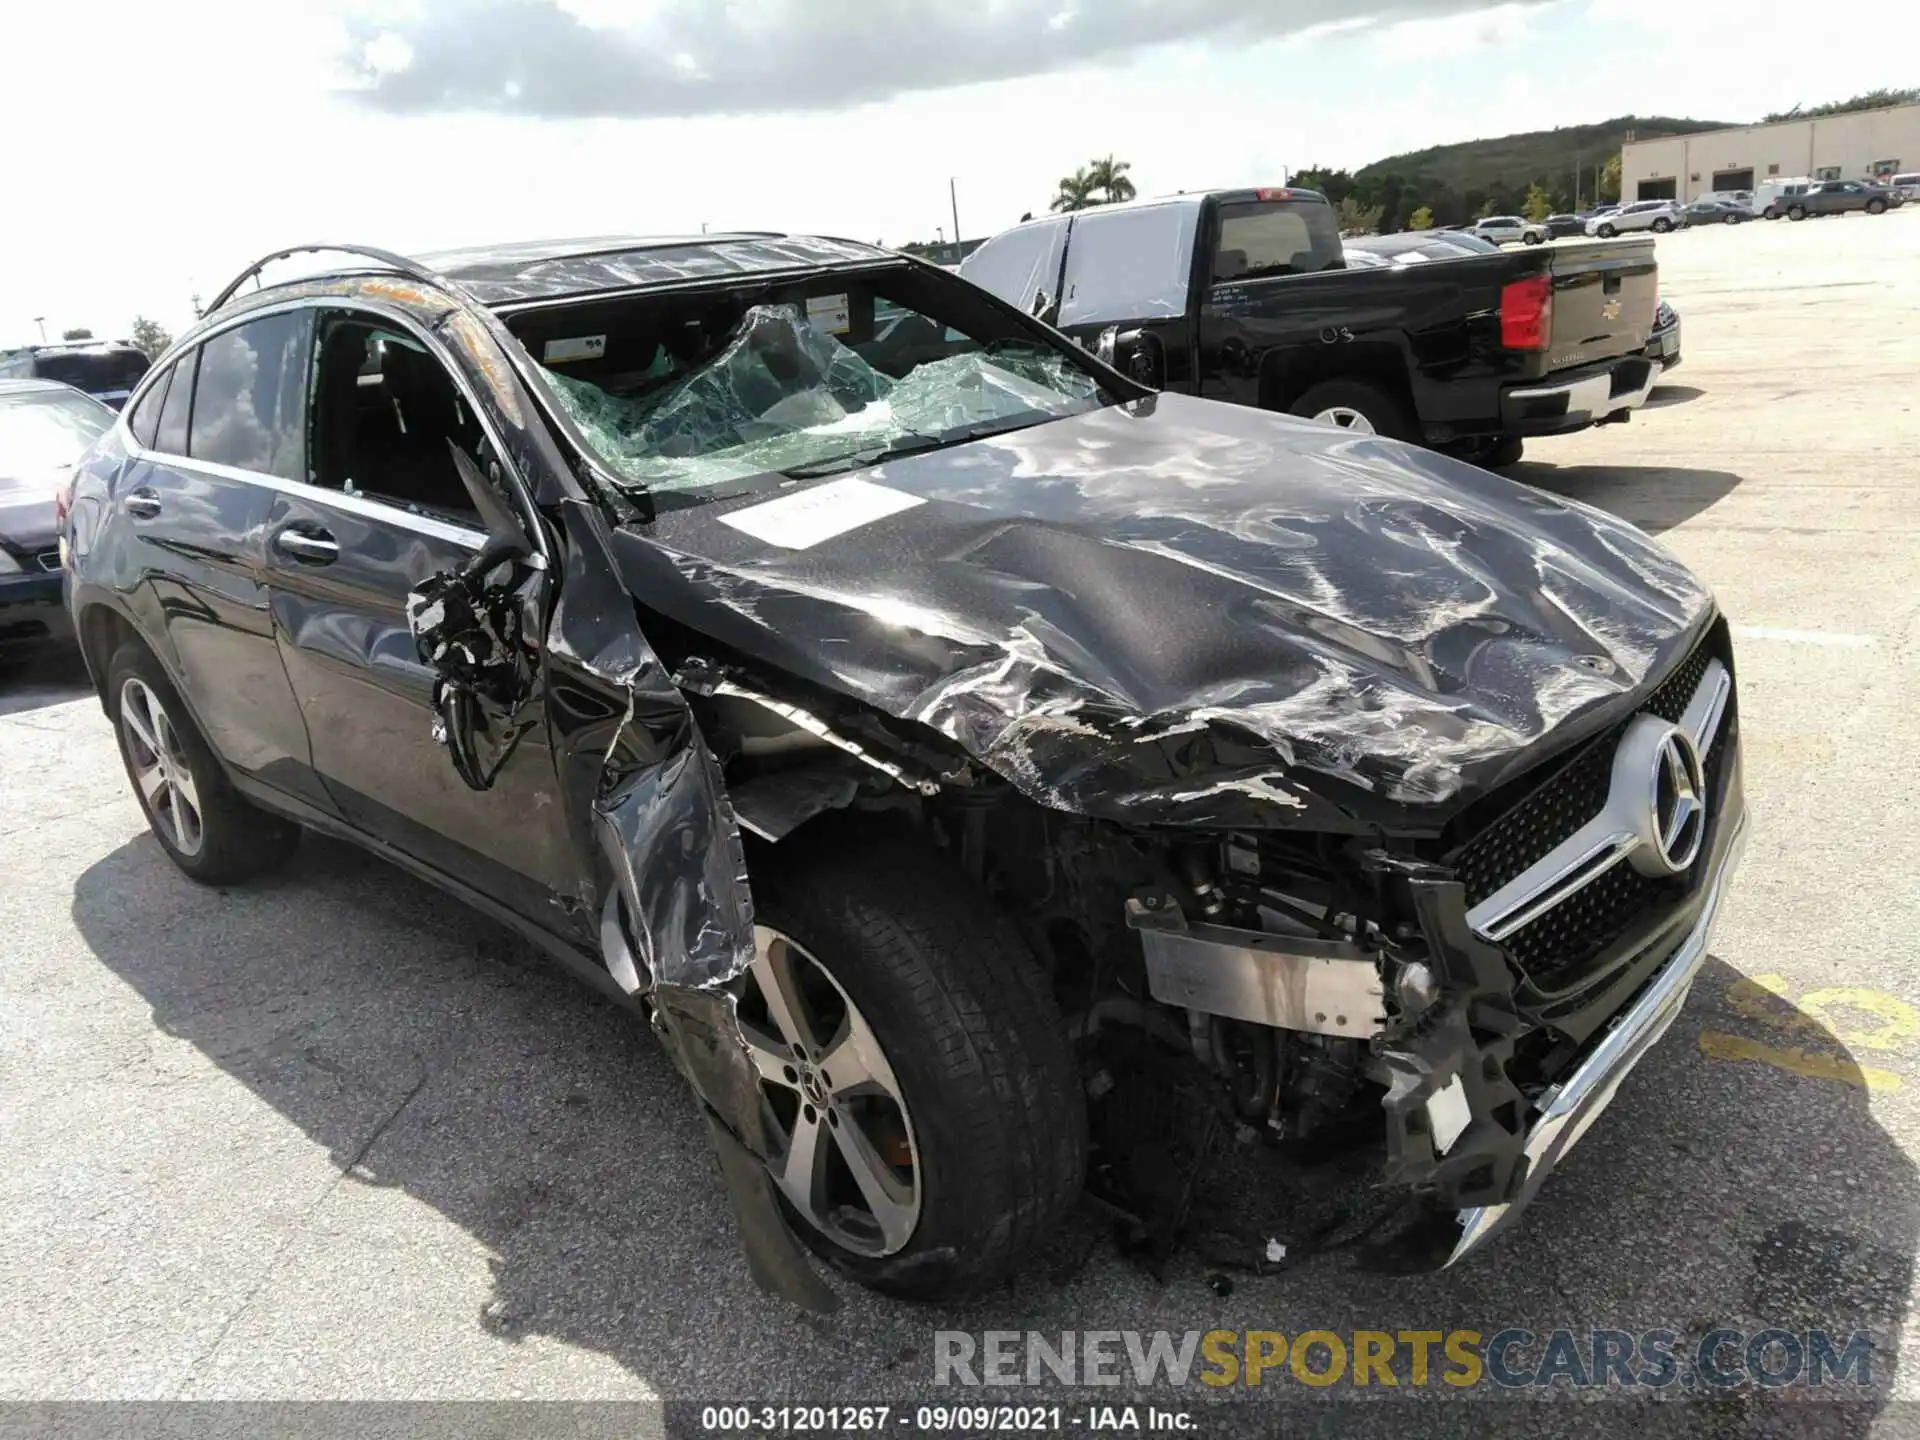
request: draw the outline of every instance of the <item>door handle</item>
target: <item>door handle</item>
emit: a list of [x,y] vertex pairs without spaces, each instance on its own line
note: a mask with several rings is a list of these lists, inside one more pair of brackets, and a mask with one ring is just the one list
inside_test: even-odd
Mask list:
[[299,529],[288,527],[279,531],[274,538],[275,548],[298,562],[315,565],[332,563],[339,556],[338,544],[330,533],[323,529]]
[[122,501],[122,509],[130,516],[141,519],[157,518],[161,510],[160,500],[156,492],[150,487],[140,487],[128,493]]

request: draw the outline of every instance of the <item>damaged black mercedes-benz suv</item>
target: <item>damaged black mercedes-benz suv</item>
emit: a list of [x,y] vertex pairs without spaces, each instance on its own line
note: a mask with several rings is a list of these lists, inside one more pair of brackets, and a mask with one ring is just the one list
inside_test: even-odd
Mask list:
[[703,1103],[750,1264],[760,1282],[812,1306],[831,1303],[793,1236],[868,1285],[923,1297],[979,1286],[1029,1256],[1086,1187],[1125,1209],[1128,1142],[1110,1111],[1117,1070],[1178,1074],[1242,1143],[1290,1165],[1317,1139],[1364,1161],[1367,1251],[1395,1265],[1451,1264],[1514,1215],[1676,1014],[1699,967],[1745,824],[1729,634],[1709,595],[1671,555],[1626,523],[1405,444],[1140,387],[1052,330],[941,269],[847,241],[742,235],[509,246],[415,260],[353,247],[334,273],[240,291],[286,251],[250,269],[148,375],[65,498],[74,620],[156,838],[189,876],[224,884],[272,865],[308,826],[349,837],[514,925],[647,1020]]

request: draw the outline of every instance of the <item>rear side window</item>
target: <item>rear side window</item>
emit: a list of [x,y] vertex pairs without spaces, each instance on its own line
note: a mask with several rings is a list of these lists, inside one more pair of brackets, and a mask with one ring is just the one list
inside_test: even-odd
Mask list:
[[[1271,202],[1222,205],[1220,209],[1220,237],[1213,267],[1215,282],[1309,273],[1339,267],[1342,246],[1332,207],[1318,203]],[[1486,222],[1495,226],[1513,223],[1504,217],[1495,217]]]
[[1175,204],[1123,210],[1078,212],[1074,220],[1069,241],[1065,291],[1058,322],[1061,326],[1180,316],[1185,315],[1199,205]]
[[960,273],[965,278],[1029,313],[1035,313],[1035,295],[1044,292],[1050,302],[1055,300],[1066,227],[1064,220],[1027,225],[988,242],[963,262]]
[[189,418],[199,351],[196,347],[174,364],[171,380],[165,387],[166,391],[152,448],[166,454],[183,455],[187,453]]
[[313,311],[300,310],[254,320],[213,337],[202,344],[192,415],[189,454],[198,459],[295,480],[305,480],[304,403]]
[[153,449],[163,406],[169,386],[170,374],[161,373],[128,415],[128,425],[137,443],[143,448]]

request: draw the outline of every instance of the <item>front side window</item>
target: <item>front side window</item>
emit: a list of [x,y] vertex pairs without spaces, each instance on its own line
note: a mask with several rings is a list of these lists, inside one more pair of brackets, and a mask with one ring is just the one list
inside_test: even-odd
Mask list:
[[578,317],[550,310],[518,319],[515,329],[532,355],[545,361],[548,387],[582,439],[617,480],[653,493],[690,495],[729,480],[766,474],[819,475],[1017,429],[1113,403],[1092,372],[1039,327],[1003,311],[972,285],[950,275],[896,271],[828,276],[749,294],[640,297],[610,310],[604,303]]
[[454,457],[456,447],[478,470],[486,464],[483,431],[447,368],[413,335],[373,317],[342,311],[321,314],[312,391],[308,479],[313,485],[375,500],[402,510],[471,525],[478,518]]
[[187,453],[194,458],[293,480],[304,479],[304,397],[313,312],[304,309],[264,317],[216,334],[201,345]]
[[1185,313],[1199,206],[1195,203],[1102,211],[1101,207],[1077,213],[1069,235],[1066,275],[1058,324],[1067,326],[1180,316]]
[[70,391],[29,391],[0,398],[0,478],[0,490],[5,490],[7,479],[39,477],[71,466],[113,422],[113,412],[89,397]]

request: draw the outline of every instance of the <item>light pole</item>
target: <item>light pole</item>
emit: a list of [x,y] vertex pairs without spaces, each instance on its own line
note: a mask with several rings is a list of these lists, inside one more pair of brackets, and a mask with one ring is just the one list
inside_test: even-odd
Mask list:
[[44,316],[33,317],[34,322],[39,328],[41,341],[45,343],[46,337],[46,332],[44,322]]
[[955,179],[950,176],[950,200],[956,248],[957,250],[963,238],[957,211],[957,192]]

